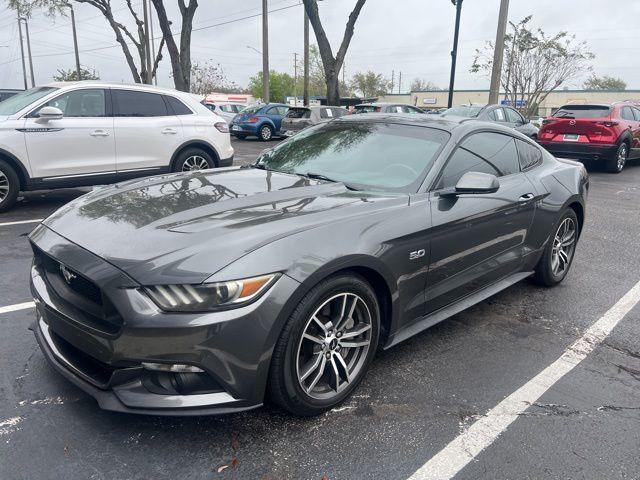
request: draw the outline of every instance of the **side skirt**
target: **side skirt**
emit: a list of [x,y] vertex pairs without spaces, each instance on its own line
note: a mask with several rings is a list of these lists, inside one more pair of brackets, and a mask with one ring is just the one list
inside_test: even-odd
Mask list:
[[425,316],[421,319],[407,327],[399,331],[393,336],[389,338],[384,348],[385,350],[392,347],[426,329],[484,300],[532,275],[535,272],[530,271],[526,272],[522,272],[511,275],[474,293],[463,298],[452,304],[442,308]]

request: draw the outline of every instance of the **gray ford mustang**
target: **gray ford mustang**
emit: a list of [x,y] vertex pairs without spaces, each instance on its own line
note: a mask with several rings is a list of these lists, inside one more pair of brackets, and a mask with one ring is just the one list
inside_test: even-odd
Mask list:
[[259,407],[267,397],[297,415],[314,415],[336,406],[354,391],[379,348],[388,348],[529,276],[544,287],[560,283],[568,273],[584,221],[589,178],[581,164],[558,160],[516,131],[491,123],[451,121],[427,117],[362,114],[313,127],[267,151],[252,166],[158,176],[98,189],[64,206],[30,234],[34,255],[30,286],[37,306],[36,337],[47,359],[62,375],[97,399],[103,409],[160,415],[225,413]]

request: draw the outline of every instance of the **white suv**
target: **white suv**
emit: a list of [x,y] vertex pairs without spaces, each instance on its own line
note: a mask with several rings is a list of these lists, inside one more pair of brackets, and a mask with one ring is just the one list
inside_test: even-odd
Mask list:
[[54,83],[24,91],[0,103],[0,211],[10,208],[20,191],[103,184],[170,171],[187,171],[232,165],[234,151],[231,145],[227,123],[186,93],[145,85],[126,85],[84,81],[76,82]]

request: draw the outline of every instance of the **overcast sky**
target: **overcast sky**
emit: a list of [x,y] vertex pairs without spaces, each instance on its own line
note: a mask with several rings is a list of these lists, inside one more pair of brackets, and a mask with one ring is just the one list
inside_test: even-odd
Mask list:
[[[393,69],[397,78],[402,71],[403,91],[408,90],[412,78],[421,77],[446,89],[448,82],[455,12],[450,0],[368,0],[362,9],[346,59],[346,77],[358,71],[374,70],[390,78]],[[640,29],[635,22],[640,16],[640,0],[511,0],[509,20],[516,21],[533,14],[533,23],[549,33],[566,30],[588,43],[596,58],[592,63],[595,74],[622,77],[631,89],[640,87],[640,58],[636,46],[640,40]],[[261,56],[246,46],[261,50],[261,17],[242,19],[260,13],[261,0],[201,0],[195,18],[192,45],[192,60],[202,62],[209,60],[221,64],[228,78],[243,86],[261,67]],[[87,4],[76,4],[76,15],[82,64],[97,70],[104,81],[131,82],[132,78],[112,32],[98,11]],[[489,78],[468,72],[476,49],[495,37],[499,0],[464,0],[461,25],[456,88],[488,89]],[[62,17],[52,19],[36,12],[30,22],[30,29],[36,84],[48,83],[58,68],[70,68],[74,65],[70,19]],[[303,8],[299,0],[269,0],[270,10],[278,10],[269,15],[271,69],[293,73],[293,53],[302,53]],[[22,88],[22,74],[16,21],[5,3],[0,9],[0,88]],[[335,51],[341,41],[347,17],[356,0],[324,0],[319,4],[323,22]],[[167,53],[158,73],[159,84],[173,86]],[[125,24],[130,18],[124,0],[112,0],[117,17]],[[175,0],[164,0],[176,20]],[[584,77],[570,83],[569,88],[580,88]],[[134,6],[140,6],[143,0],[133,0]],[[112,46],[95,51],[82,51]],[[161,32],[156,25],[156,37]]]

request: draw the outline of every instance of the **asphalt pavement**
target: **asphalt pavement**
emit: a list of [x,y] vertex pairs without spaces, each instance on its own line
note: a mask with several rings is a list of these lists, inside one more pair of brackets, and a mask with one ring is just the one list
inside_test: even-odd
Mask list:
[[[15,209],[0,216],[0,479],[324,479],[406,479],[502,401],[558,359],[577,338],[601,317],[640,280],[640,165],[637,161],[619,175],[592,172],[586,224],[570,274],[558,288],[545,289],[523,282],[378,356],[354,397],[339,408],[312,419],[297,419],[270,405],[254,411],[222,417],[176,418],[139,416],[101,411],[95,401],[53,371],[47,364],[28,328],[34,317],[31,307],[9,312],[1,308],[30,301],[28,276],[31,254],[26,236],[37,223],[13,223],[43,218],[68,201],[87,191],[82,189],[26,194]],[[640,479],[640,306],[636,305],[587,357],[536,400],[456,475],[455,479]],[[237,164],[250,162],[269,144],[250,140],[234,142]]]

